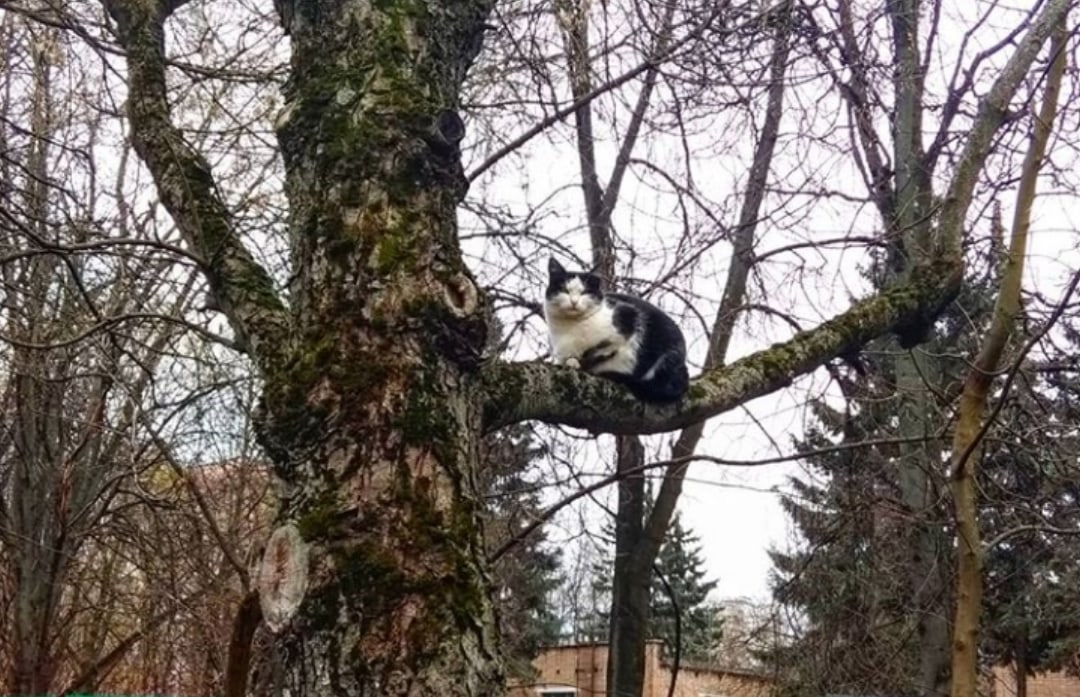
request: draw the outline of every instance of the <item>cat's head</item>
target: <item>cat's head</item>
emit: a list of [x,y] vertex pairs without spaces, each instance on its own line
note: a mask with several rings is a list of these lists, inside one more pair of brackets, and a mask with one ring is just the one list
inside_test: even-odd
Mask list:
[[569,319],[587,316],[593,312],[602,304],[603,296],[601,278],[594,274],[586,272],[568,272],[553,256],[549,261],[549,281],[546,292],[546,310],[548,315]]

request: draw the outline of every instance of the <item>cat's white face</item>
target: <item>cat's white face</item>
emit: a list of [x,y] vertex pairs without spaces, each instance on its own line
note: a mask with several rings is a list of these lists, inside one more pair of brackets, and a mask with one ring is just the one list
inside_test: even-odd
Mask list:
[[554,293],[549,293],[547,298],[548,312],[556,316],[567,318],[575,318],[589,315],[599,307],[602,301],[602,297],[597,290],[590,290],[583,278],[579,276],[570,276],[565,281]]
[[587,273],[569,273],[552,259],[549,272],[549,283],[546,293],[546,314],[550,317],[562,319],[579,319],[593,314],[601,305],[603,301],[600,278],[595,275]]

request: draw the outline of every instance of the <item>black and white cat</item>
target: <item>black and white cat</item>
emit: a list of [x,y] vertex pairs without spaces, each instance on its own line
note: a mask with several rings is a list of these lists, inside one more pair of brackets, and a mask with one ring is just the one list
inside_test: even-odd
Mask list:
[[549,281],[544,308],[554,356],[557,363],[577,368],[624,384],[641,400],[665,403],[679,399],[688,389],[689,378],[687,369],[685,340],[676,323],[660,309],[644,300],[630,295],[602,292],[600,276],[584,272],[569,272],[552,257],[549,262]]

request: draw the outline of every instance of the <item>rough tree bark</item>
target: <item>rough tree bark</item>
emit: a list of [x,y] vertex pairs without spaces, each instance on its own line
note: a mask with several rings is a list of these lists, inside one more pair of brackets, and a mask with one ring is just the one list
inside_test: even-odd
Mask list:
[[953,626],[951,697],[975,697],[978,690],[978,666],[977,657],[982,594],[982,553],[979,528],[976,480],[980,445],[985,428],[983,416],[992,383],[997,372],[1020,308],[1022,282],[1031,212],[1034,201],[1038,176],[1057,111],[1058,98],[1067,60],[1066,44],[1067,30],[1063,19],[1050,44],[1051,66],[1047,79],[1042,105],[1034,119],[1029,147],[1024,160],[1018,190],[1010,243],[991,323],[978,354],[965,382],[959,405],[952,446],[950,482],[953,494],[957,534],[957,565],[955,611]]
[[259,576],[263,615],[275,635],[276,685],[295,694],[489,694],[501,681],[491,611],[479,562],[481,552],[470,472],[482,413],[466,374],[476,369],[485,345],[486,309],[457,249],[455,209],[466,189],[456,147],[464,131],[455,111],[462,77],[477,52],[490,2],[296,2],[282,8],[294,48],[285,106],[276,126],[285,164],[294,268],[288,311],[235,233],[204,158],[192,150],[170,120],[165,84],[163,23],[181,2],[105,0],[129,59],[129,112],[136,149],[152,170],[163,202],[204,264],[216,298],[266,381],[260,436],[284,485],[280,520]]
[[[190,147],[170,118],[165,84],[165,22],[182,0],[102,0],[115,25],[128,64],[128,115],[136,148],[153,173],[161,198],[202,266],[218,303],[265,381],[260,437],[282,483],[282,507],[258,577],[263,615],[274,634],[275,670],[251,688],[301,695],[493,695],[502,689],[502,673],[483,574],[472,467],[481,431],[530,418],[619,433],[657,432],[689,425],[767,393],[890,330],[927,322],[956,291],[962,271],[959,253],[948,253],[912,274],[908,283],[857,303],[850,311],[793,339],[701,376],[681,403],[664,407],[643,405],[618,386],[567,368],[538,363],[502,363],[484,355],[489,308],[461,259],[454,213],[465,187],[457,148],[463,125],[455,114],[463,74],[478,51],[492,0],[335,0],[279,0],[276,4],[292,40],[292,64],[277,132],[285,165],[293,264],[288,306],[240,240],[205,159]],[[973,178],[957,191],[958,222],[967,208]]]

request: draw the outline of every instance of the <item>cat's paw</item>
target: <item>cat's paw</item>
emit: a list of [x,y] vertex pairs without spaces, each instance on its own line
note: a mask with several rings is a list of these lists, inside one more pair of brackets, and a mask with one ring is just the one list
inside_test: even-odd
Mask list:
[[562,364],[572,369],[576,369],[580,368],[580,361],[576,358],[567,358]]

